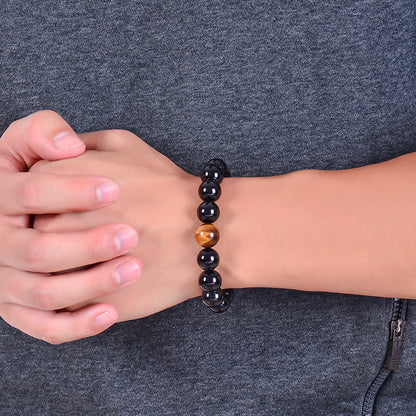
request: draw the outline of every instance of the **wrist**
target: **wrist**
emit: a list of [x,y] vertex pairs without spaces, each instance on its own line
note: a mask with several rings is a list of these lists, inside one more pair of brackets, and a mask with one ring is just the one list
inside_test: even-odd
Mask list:
[[[225,287],[243,288],[254,287],[264,287],[306,290],[312,290],[317,281],[311,283],[308,279],[310,271],[317,265],[322,266],[316,258],[317,263],[310,262],[312,252],[320,249],[315,246],[316,230],[313,223],[315,214],[319,215],[319,196],[313,194],[319,190],[322,176],[326,172],[315,170],[302,170],[283,175],[270,177],[254,177],[226,178],[223,185],[222,201],[220,207],[222,211],[219,222],[219,227],[222,232],[218,248],[221,258],[221,272]],[[314,209],[310,212],[308,204],[311,200],[315,201]]]
[[219,243],[217,244],[221,259],[219,270],[223,278],[224,287],[242,288],[255,287],[287,287],[294,282],[291,277],[292,271],[288,266],[289,255],[286,242],[289,231],[286,226],[287,218],[291,210],[288,205],[288,194],[293,196],[291,189],[294,174],[273,177],[252,177],[226,178],[223,182],[223,191],[219,204],[221,213],[218,224],[221,234]]

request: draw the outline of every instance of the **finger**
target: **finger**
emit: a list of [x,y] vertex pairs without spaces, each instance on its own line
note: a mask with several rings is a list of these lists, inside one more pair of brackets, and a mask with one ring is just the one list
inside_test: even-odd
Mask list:
[[34,220],[33,225],[34,229],[44,232],[70,232],[75,230],[82,231],[89,229],[89,228],[101,225],[100,219],[96,220],[94,216],[88,215],[90,213],[85,212],[81,213],[70,213],[54,215],[56,214],[37,215]]
[[53,111],[47,110],[43,110],[13,122],[4,133],[0,141],[0,170],[7,171],[26,171],[38,160],[42,159],[53,160],[58,160],[73,157],[82,154],[85,150],[85,146],[82,140],[75,133],[69,125],[60,115]]
[[104,304],[99,304],[91,305],[75,312],[64,312],[42,311],[15,304],[9,304],[5,303],[0,306],[0,313],[2,317],[6,322],[31,336],[55,345],[96,335],[107,329],[117,321],[118,315],[117,311],[112,305]]
[[2,183],[2,192],[6,197],[0,199],[0,213],[7,215],[32,214],[59,213],[89,211],[104,207],[115,201],[119,196],[120,190],[117,183],[107,178],[95,176],[63,176],[23,172],[15,174],[0,174],[0,183]]
[[106,216],[100,217],[102,216],[97,217],[88,212],[81,212],[79,213],[53,214],[39,215],[36,216],[33,223],[33,228],[43,232],[62,232],[83,231],[102,225],[107,222],[106,220]]
[[63,274],[49,275],[25,272],[7,267],[0,268],[0,302],[17,304],[41,310],[47,310],[51,311],[61,309],[87,301],[116,291],[135,282],[140,274],[142,266],[138,260],[132,257],[122,257],[114,260],[97,265],[88,269]]
[[118,149],[131,143],[137,143],[141,141],[135,134],[130,132],[126,130],[116,129],[107,130],[85,133],[81,134],[80,137],[83,141],[85,145],[87,150],[108,151],[113,151]]
[[57,272],[85,266],[112,259],[130,251],[138,243],[138,232],[130,226],[123,224],[112,224],[97,227],[82,232],[62,233],[43,233],[37,230],[12,227],[1,227],[0,232],[0,264],[21,270],[45,273]]

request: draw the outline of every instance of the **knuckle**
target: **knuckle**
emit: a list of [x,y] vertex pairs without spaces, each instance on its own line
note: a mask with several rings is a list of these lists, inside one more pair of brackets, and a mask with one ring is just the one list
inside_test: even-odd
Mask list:
[[27,211],[34,210],[38,208],[40,196],[39,194],[40,190],[33,181],[25,180],[21,185],[18,193],[20,201],[20,204],[23,209]]
[[54,119],[61,117],[55,111],[49,110],[42,110],[29,115],[27,122],[26,133],[29,139],[38,137],[46,123],[50,123]]
[[86,242],[86,252],[89,257],[89,259],[93,262],[101,261],[106,259],[113,254],[109,250],[110,244],[110,237],[104,233],[100,233],[94,232],[88,238]]
[[113,129],[111,130],[106,130],[103,134],[102,139],[101,137],[102,142],[101,142],[104,147],[116,148],[120,147],[123,143],[122,135],[119,133],[123,130]]
[[59,114],[52,110],[41,110],[30,115],[27,120],[25,135],[25,139],[27,143],[33,143],[31,144],[41,143],[44,136],[44,131],[51,125],[56,123],[60,119],[62,119]]
[[11,304],[7,303],[0,302],[0,317],[6,322],[12,326],[17,328],[18,326],[17,321],[18,321],[15,310],[17,308],[10,307]]
[[115,281],[116,280],[112,278],[111,273],[101,270],[93,270],[89,278],[85,280],[86,287],[85,289],[85,293],[89,294],[90,297],[95,297],[109,293],[113,291],[117,286]]
[[44,331],[42,338],[42,340],[48,343],[48,344],[57,345],[62,344],[64,341],[61,336],[57,333],[55,329],[51,327],[47,327]]
[[17,119],[19,120],[14,120],[14,121],[10,123],[6,130],[4,132],[2,137],[5,136],[6,136],[14,130],[18,128],[22,121],[22,119]]
[[26,242],[21,249],[21,256],[22,260],[28,271],[49,272],[46,268],[44,252],[44,244],[41,237],[39,237],[31,241]]
[[40,280],[38,284],[35,286],[32,294],[33,298],[33,304],[35,308],[46,311],[50,311],[58,308],[58,306],[55,298],[55,294],[51,290],[51,289],[44,280]]
[[22,279],[18,279],[10,278],[7,275],[0,272],[0,305],[2,301],[3,302],[18,304],[20,303],[20,296],[19,296],[22,292],[22,287],[23,283]]
[[37,114],[38,116],[43,118],[44,120],[49,121],[52,119],[50,118],[57,118],[61,119],[61,118],[60,114],[53,110],[49,109],[43,109],[33,114]]
[[42,125],[45,123],[51,122],[54,119],[61,119],[61,116],[55,111],[49,109],[46,109],[35,112],[29,116],[29,126],[34,125],[32,126],[37,126]]
[[38,111],[27,116],[11,122],[5,131],[2,137],[6,137],[14,131],[19,131],[23,126],[27,130],[25,135],[29,140],[33,140],[34,137],[38,137],[41,130],[44,125],[54,119],[61,118],[61,116],[55,111],[46,109],[47,110]]
[[111,146],[114,148],[118,148],[124,146],[122,145],[127,145],[133,141],[137,143],[138,139],[137,136],[133,133],[127,130],[119,129],[113,129],[105,131],[104,137],[106,145]]

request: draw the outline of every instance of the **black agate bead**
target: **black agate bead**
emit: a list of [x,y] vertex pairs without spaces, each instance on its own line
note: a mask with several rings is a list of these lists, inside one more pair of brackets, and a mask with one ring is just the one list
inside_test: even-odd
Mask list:
[[211,224],[217,220],[219,218],[220,212],[219,208],[215,202],[211,201],[204,201],[199,205],[197,213],[198,217],[200,221],[206,224]]
[[211,307],[220,306],[223,302],[223,296],[222,291],[218,290],[214,290],[210,291],[203,291],[201,297],[202,297],[202,301],[206,306]]
[[212,270],[218,266],[219,262],[219,256],[217,252],[213,249],[211,248],[207,248],[202,250],[198,253],[197,261],[199,266],[200,267],[204,270]]
[[223,178],[223,174],[218,166],[214,165],[207,165],[201,172],[200,178],[201,176],[202,181],[210,181],[215,182],[219,184],[221,183]]
[[231,301],[233,297],[233,290],[231,289],[226,289],[222,291],[223,299],[223,301],[218,305],[211,307],[210,306],[210,310],[217,313],[221,313],[227,310]]
[[209,270],[201,273],[199,277],[199,283],[200,287],[203,291],[207,291],[216,290],[220,288],[222,280],[220,274],[217,272],[213,270]]
[[207,166],[209,165],[213,165],[217,166],[220,170],[222,174],[223,177],[229,177],[230,175],[230,173],[225,163],[222,159],[217,158],[213,158],[208,161]]
[[219,198],[221,194],[221,190],[220,185],[216,183],[211,181],[209,182],[206,181],[202,183],[201,184],[199,188],[199,195],[202,200],[207,201],[215,201]]

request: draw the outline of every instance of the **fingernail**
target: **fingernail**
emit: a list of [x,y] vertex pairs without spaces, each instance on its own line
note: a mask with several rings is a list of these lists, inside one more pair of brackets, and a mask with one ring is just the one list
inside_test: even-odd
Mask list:
[[68,150],[76,148],[82,146],[83,144],[82,140],[75,134],[71,132],[65,132],[58,134],[53,140],[54,144],[58,149],[63,150]]
[[99,203],[108,203],[113,202],[118,198],[120,193],[119,186],[114,182],[107,181],[100,184],[96,189],[96,193]]
[[105,328],[110,326],[116,322],[116,319],[108,312],[104,312],[96,317],[94,322],[96,327],[99,328]]
[[130,261],[122,264],[117,267],[114,274],[116,280],[119,285],[122,285],[136,280],[139,275],[140,269],[137,263]]
[[118,251],[121,252],[128,250],[132,248],[136,245],[138,241],[137,234],[132,228],[128,227],[124,227],[117,231],[117,232],[115,236],[115,244]]

